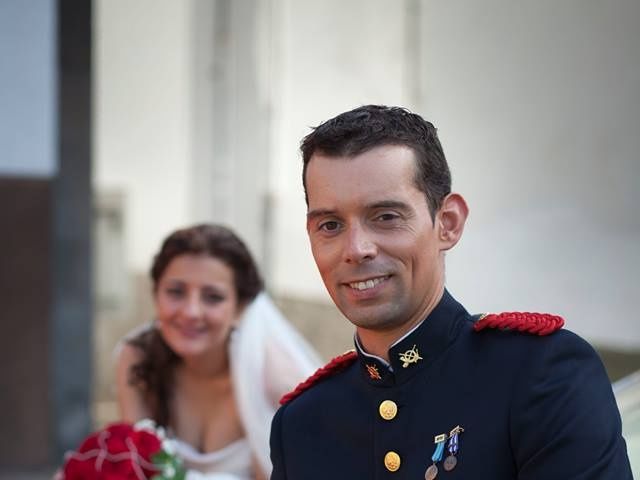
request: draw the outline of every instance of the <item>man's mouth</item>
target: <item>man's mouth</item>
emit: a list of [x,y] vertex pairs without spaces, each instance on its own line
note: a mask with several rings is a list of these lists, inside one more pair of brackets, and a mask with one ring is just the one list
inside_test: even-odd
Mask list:
[[376,277],[361,281],[349,282],[348,284],[352,289],[360,291],[364,291],[373,288],[388,279],[391,275],[386,275],[384,276]]

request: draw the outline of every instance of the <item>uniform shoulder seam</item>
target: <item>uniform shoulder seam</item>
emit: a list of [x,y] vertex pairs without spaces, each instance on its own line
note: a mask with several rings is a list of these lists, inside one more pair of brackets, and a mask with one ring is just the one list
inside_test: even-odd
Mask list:
[[345,369],[353,363],[357,357],[355,350],[351,350],[334,358],[324,366],[320,368],[312,375],[304,381],[299,384],[295,389],[283,396],[280,400],[280,405],[285,405],[322,380],[331,376]]

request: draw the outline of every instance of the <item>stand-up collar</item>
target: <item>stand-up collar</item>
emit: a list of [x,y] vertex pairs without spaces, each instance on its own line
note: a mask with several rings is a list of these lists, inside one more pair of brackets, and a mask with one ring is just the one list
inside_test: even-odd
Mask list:
[[458,334],[464,318],[468,317],[466,310],[445,290],[440,301],[424,321],[411,332],[391,346],[388,353],[389,363],[379,357],[365,353],[356,338],[355,342],[361,369],[363,376],[369,383],[379,386],[390,386],[402,383],[429,365],[454,341]]

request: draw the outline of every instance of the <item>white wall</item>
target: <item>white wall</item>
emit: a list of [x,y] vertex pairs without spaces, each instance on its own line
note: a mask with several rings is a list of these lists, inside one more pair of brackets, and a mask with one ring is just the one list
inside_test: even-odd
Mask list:
[[568,327],[603,345],[640,346],[640,330],[636,318],[636,300],[640,293],[640,253],[639,179],[640,175],[640,31],[636,26],[640,15],[640,3],[634,0],[513,2],[506,0],[480,2],[458,0],[450,2],[429,1],[423,13],[424,69],[427,96],[422,112],[436,124],[454,175],[454,188],[466,195],[472,212],[462,244],[449,257],[448,285],[474,311],[528,310],[557,312],[566,316]]
[[190,221],[189,190],[191,157],[190,128],[191,110],[190,45],[190,2],[178,2],[171,0],[95,0],[94,50],[95,86],[94,100],[95,116],[94,158],[95,164],[94,183],[98,191],[123,192],[125,205],[125,226],[127,261],[132,270],[146,271],[163,237],[171,230]]
[[120,194],[124,199],[127,263],[130,271],[145,272],[162,239],[175,228],[196,222],[212,221],[232,226],[247,242],[261,265],[266,263],[265,204],[268,199],[268,154],[269,72],[262,63],[270,54],[267,2],[252,1],[210,0],[95,0],[96,87],[95,92],[95,187],[107,196]]
[[192,141],[194,148],[192,209],[198,220],[212,221],[232,226],[247,243],[264,272],[268,274],[269,206],[268,183],[269,153],[269,121],[270,109],[268,60],[271,52],[268,1],[256,0],[195,0],[193,14],[194,21],[192,69],[194,73],[193,116]]

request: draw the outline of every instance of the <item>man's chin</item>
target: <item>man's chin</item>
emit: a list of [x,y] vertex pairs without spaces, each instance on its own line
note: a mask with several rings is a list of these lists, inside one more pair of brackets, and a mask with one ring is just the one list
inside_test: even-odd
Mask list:
[[378,305],[369,307],[352,307],[340,309],[343,315],[356,327],[376,331],[387,331],[392,330],[400,326],[403,322],[387,308]]

